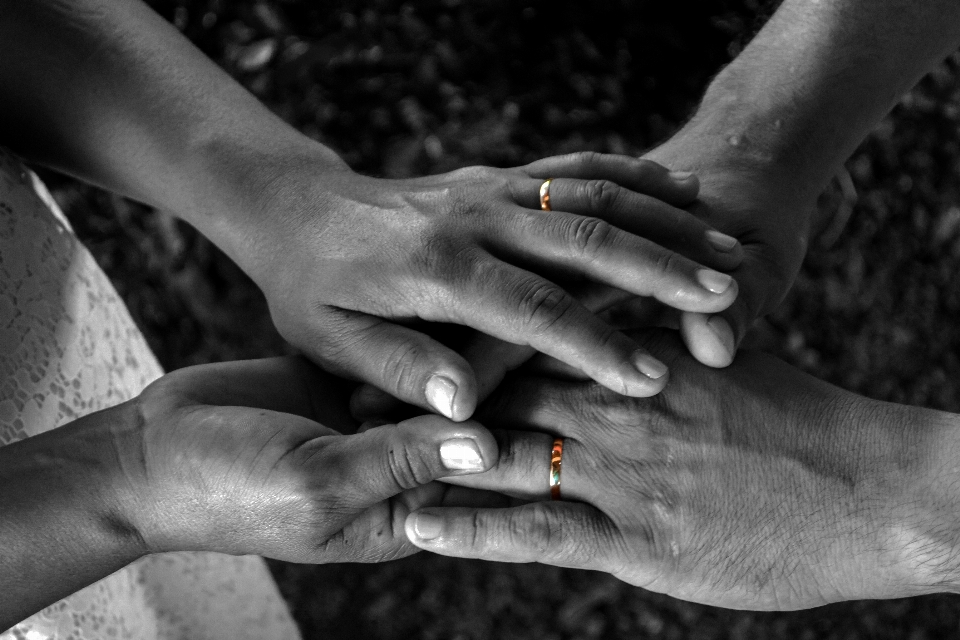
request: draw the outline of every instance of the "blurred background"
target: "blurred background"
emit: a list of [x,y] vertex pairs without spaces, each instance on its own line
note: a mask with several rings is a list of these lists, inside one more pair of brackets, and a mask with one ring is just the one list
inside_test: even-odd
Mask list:
[[[778,3],[761,0],[634,1],[391,0],[151,0],[152,6],[289,123],[338,151],[357,171],[394,178],[441,172],[472,164],[508,166],[575,149],[636,154],[669,136],[691,112],[710,78],[741,49]],[[960,289],[956,285],[960,256],[960,55],[938,67],[898,105],[847,163],[859,198],[847,229],[833,247],[813,246],[792,293],[765,326],[765,347],[809,373],[874,398],[960,412]],[[685,603],[628,586],[601,574],[535,566],[453,561],[423,554],[387,564],[313,567],[270,563],[306,638],[534,639],[599,638],[737,639],[756,638],[960,638],[960,597],[943,595],[884,602],[855,602],[788,614],[741,613]],[[272,327],[262,296],[238,268],[188,226],[136,204],[46,172],[42,173],[81,237],[112,279],[167,370],[203,362],[273,355],[289,351]]]

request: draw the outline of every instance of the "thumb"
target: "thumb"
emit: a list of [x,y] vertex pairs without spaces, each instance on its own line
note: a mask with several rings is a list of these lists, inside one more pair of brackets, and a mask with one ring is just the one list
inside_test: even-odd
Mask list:
[[[493,467],[500,454],[496,441],[488,430],[476,422],[455,423],[438,416],[429,415],[411,419],[398,424],[374,427],[356,435],[319,438],[303,446],[303,453],[322,480],[322,492],[344,509],[352,511],[361,510],[403,492],[429,483],[440,478],[481,472]],[[348,498],[352,504],[342,504]]]
[[338,335],[325,339],[327,353],[321,352],[317,354],[322,362],[336,373],[361,380],[402,401],[442,415],[452,420],[461,421],[471,417],[477,405],[476,383],[474,373],[464,358],[451,349],[423,333],[367,314],[344,310],[335,310],[341,315]]

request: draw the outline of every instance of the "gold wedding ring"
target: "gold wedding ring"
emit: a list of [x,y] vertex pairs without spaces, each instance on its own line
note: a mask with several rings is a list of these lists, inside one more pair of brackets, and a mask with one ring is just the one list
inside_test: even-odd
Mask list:
[[561,500],[560,484],[561,480],[561,471],[563,448],[564,439],[559,437],[554,440],[551,453],[549,486],[552,500]]
[[539,198],[541,209],[548,212],[552,210],[550,202],[550,186],[552,182],[552,178],[544,181],[541,185],[539,191]]

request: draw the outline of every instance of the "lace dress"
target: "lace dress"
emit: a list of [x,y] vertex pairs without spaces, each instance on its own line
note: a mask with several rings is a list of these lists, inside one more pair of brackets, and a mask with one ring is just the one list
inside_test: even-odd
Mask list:
[[[111,284],[76,237],[41,183],[11,155],[0,148],[0,446],[50,430],[86,414],[128,400],[163,372]],[[0,640],[187,639],[280,639],[300,636],[261,558],[202,553],[178,553],[149,556],[42,611],[0,635]],[[0,589],[17,589],[17,585],[4,583],[0,575]]]

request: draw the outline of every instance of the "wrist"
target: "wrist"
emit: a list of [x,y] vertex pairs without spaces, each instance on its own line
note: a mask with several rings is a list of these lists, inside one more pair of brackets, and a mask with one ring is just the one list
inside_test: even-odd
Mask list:
[[275,225],[277,216],[290,215],[291,210],[275,207],[277,194],[282,193],[291,176],[307,172],[316,182],[323,182],[324,175],[351,171],[344,162],[331,150],[284,125],[274,135],[264,139],[238,139],[235,135],[207,140],[195,151],[187,186],[168,210],[191,224],[242,266],[251,248],[265,231]]
[[121,407],[89,415],[61,428],[0,448],[0,560],[0,573],[8,585],[20,585],[17,589],[0,590],[0,628],[4,628],[42,608],[118,570],[148,553],[131,518],[138,496],[130,486],[118,450],[127,446],[132,431]]
[[793,192],[793,197],[813,201],[842,167],[845,158],[835,153],[830,145],[809,144],[813,137],[812,126],[804,120],[801,109],[772,99],[728,67],[711,84],[695,114],[679,134],[694,139],[708,162],[713,158],[737,171]]
[[875,401],[865,401],[870,407],[867,413],[875,426],[879,454],[874,458],[877,471],[870,475],[864,503],[882,505],[877,511],[877,531],[881,534],[876,541],[881,567],[889,580],[900,587],[901,596],[960,590],[960,470],[956,462],[960,457],[960,416],[939,411]]

